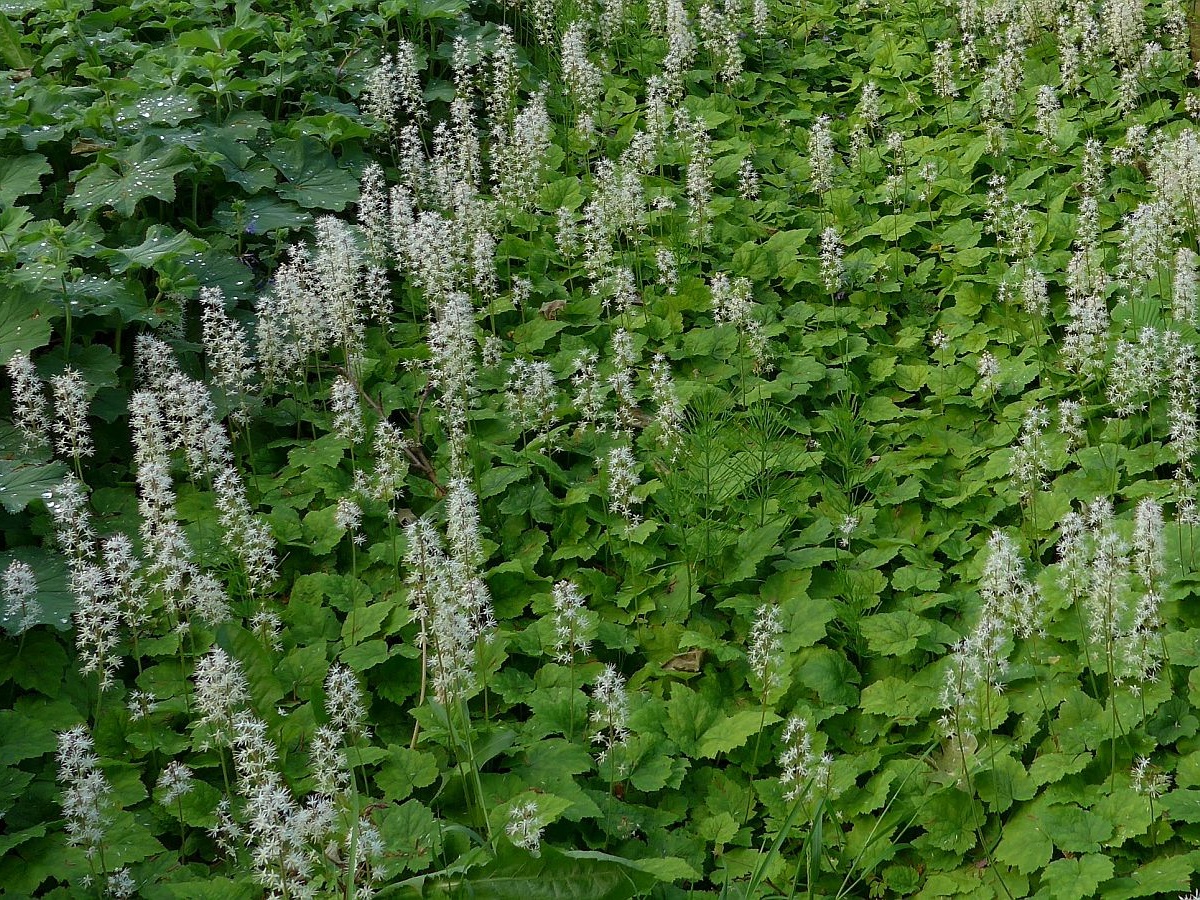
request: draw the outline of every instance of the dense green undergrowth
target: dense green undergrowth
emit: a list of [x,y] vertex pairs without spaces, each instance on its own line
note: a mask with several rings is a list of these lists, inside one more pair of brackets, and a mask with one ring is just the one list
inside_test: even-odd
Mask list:
[[1200,615],[1196,611],[1197,291],[1200,173],[1192,51],[1200,32],[1181,3],[1092,2],[573,2],[0,0],[0,356],[8,363],[1,424],[0,890],[5,896],[278,897],[1143,897],[1187,894],[1200,863]]

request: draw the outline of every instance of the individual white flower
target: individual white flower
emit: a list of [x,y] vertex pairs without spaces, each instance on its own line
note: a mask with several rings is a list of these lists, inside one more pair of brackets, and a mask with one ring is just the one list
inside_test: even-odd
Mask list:
[[670,249],[661,247],[656,250],[655,263],[658,273],[658,282],[668,294],[675,294],[678,283],[678,264],[676,256]]
[[1059,402],[1059,429],[1066,439],[1069,451],[1082,446],[1086,441],[1085,421],[1082,404],[1075,400],[1065,399]]
[[949,99],[955,97],[957,93],[957,88],[954,81],[952,48],[949,41],[942,41],[936,47],[933,54],[932,77],[935,93],[943,99]]
[[1134,569],[1148,590],[1162,587],[1161,581],[1165,573],[1165,548],[1164,519],[1161,505],[1151,498],[1143,498],[1135,509],[1133,544],[1133,559]]
[[592,130],[591,125],[598,108],[602,86],[602,74],[588,56],[587,27],[583,22],[573,22],[563,34],[560,54],[563,82],[578,114],[577,127],[580,132],[586,134]]
[[1175,321],[1195,325],[1197,324],[1197,270],[1198,259],[1196,253],[1185,247],[1180,247],[1176,253],[1172,286],[1172,314]]
[[283,623],[281,618],[276,612],[266,609],[260,609],[250,618],[249,629],[263,645],[270,648],[276,652],[283,652]]
[[684,408],[679,399],[668,361],[664,355],[656,354],[649,367],[648,379],[650,384],[652,398],[657,408],[656,417],[657,440],[660,446],[671,453],[672,459],[678,454],[682,444],[684,431]]
[[1016,542],[998,530],[992,534],[985,550],[984,565],[980,581],[980,591],[985,603],[984,615],[1001,623],[1019,637],[1026,638],[1044,632],[1046,612],[1040,587],[1026,577],[1024,561],[1020,555]]
[[756,368],[765,365],[768,355],[767,342],[757,315],[757,305],[752,298],[752,285],[748,278],[740,277],[731,279],[722,272],[713,276],[710,287],[712,298],[714,319],[717,324],[729,324],[736,328],[744,341],[746,350],[754,361]]
[[860,523],[860,517],[852,513],[848,513],[841,521],[838,526],[838,545],[844,549],[848,549],[850,545],[850,540],[854,532],[858,527]]
[[485,560],[480,533],[480,520],[478,499],[467,478],[454,478],[449,482],[446,503],[447,536],[452,556],[468,570],[472,570],[483,564]]
[[153,693],[141,690],[132,690],[129,695],[126,706],[130,714],[130,721],[138,721],[145,718],[156,712],[160,705]]
[[1051,85],[1043,85],[1038,88],[1036,99],[1036,130],[1042,137],[1044,147],[1048,148],[1052,147],[1054,139],[1057,135],[1059,126],[1060,105],[1057,93]]
[[228,550],[241,562],[250,592],[256,594],[272,583],[278,574],[274,539],[268,525],[251,507],[244,484],[236,468],[231,465],[223,469],[214,480],[215,503],[222,529],[222,541]]
[[368,75],[364,93],[365,106],[367,113],[386,125],[389,131],[397,130],[402,112],[417,122],[426,117],[415,47],[407,41],[401,40],[394,56],[384,55],[380,62]]
[[574,373],[570,379],[575,392],[573,404],[581,418],[580,427],[593,426],[599,430],[604,427],[602,415],[605,394],[604,385],[598,369],[598,355],[594,349],[585,348],[579,352],[574,362]]
[[409,463],[406,453],[409,443],[398,427],[385,420],[381,420],[376,427],[373,446],[375,461],[375,468],[371,483],[371,495],[374,499],[391,504],[403,493],[406,479],[409,472]]
[[880,103],[880,93],[878,87],[874,81],[865,82],[861,89],[858,113],[864,124],[869,128],[874,129],[879,125],[881,116]]
[[492,150],[492,176],[496,186],[496,195],[502,202],[518,207],[528,207],[533,203],[542,185],[546,170],[548,154],[552,145],[553,128],[546,106],[544,93],[536,92],[516,116],[510,129],[501,129],[496,135]]
[[128,867],[121,867],[108,875],[107,888],[110,895],[116,900],[125,900],[134,896],[137,890],[137,884]]
[[1153,798],[1159,797],[1166,793],[1171,787],[1172,779],[1170,774],[1152,765],[1150,759],[1144,756],[1139,756],[1135,760],[1130,772],[1132,788],[1136,793]]
[[115,676],[121,665],[121,658],[116,651],[119,641],[120,611],[111,594],[111,588],[102,569],[91,562],[80,562],[70,568],[70,585],[75,598],[74,620],[76,649],[81,673],[85,675],[96,674],[101,692],[109,689],[116,684]]
[[1048,462],[1048,449],[1045,444],[1044,433],[1049,424],[1049,417],[1044,407],[1034,406],[1025,415],[1017,440],[1012,449],[1010,473],[1024,500],[1030,500],[1038,489],[1043,489],[1048,485],[1046,473]]
[[1049,311],[1048,289],[1045,277],[1031,261],[1025,264],[1020,287],[1020,297],[1023,310],[1030,316],[1039,318],[1046,316]]

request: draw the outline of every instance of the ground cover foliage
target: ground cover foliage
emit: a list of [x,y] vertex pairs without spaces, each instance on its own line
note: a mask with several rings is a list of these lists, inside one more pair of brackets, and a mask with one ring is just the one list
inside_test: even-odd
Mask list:
[[1197,27],[1181,3],[921,2],[530,3],[0,0],[0,357],[7,361],[0,457],[3,593],[0,652],[0,881],[7,896],[222,897],[1179,896],[1200,864],[1196,574],[1197,331]]

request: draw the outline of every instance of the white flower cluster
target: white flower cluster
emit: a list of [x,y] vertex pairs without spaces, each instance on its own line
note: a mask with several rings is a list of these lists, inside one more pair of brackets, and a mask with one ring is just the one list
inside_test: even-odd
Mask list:
[[588,610],[585,599],[573,582],[564,580],[556,583],[553,588],[553,608],[551,621],[555,637],[554,650],[556,660],[563,665],[570,665],[578,655],[587,655],[598,624],[596,615]]
[[751,632],[747,656],[753,674],[764,697],[784,685],[784,656],[781,636],[783,632],[782,611],[777,603],[765,603],[759,606]]
[[761,323],[757,317],[757,306],[751,297],[752,283],[745,277],[730,278],[722,272],[713,277],[710,285],[714,318],[717,324],[729,324],[736,328],[745,343],[745,350],[754,362],[756,369],[764,366],[768,359],[768,347]]
[[830,754],[817,754],[813,745],[814,729],[806,718],[792,716],[785,725],[782,737],[784,747],[779,758],[779,765],[782,771],[781,782],[785,789],[784,798],[794,802],[803,798],[810,788],[817,791],[828,790],[830,771],[833,760]]
[[490,593],[478,570],[485,560],[480,536],[477,500],[466,479],[455,479],[450,483],[447,501],[447,533],[451,550],[448,555],[441,539],[430,520],[423,518],[412,521],[405,530],[408,547],[405,561],[410,602],[421,628],[420,642],[428,651],[428,673],[439,701],[446,704],[465,699],[476,685],[477,671],[476,660],[481,644],[491,640],[495,629],[495,618]]
[[1045,442],[1044,433],[1049,426],[1049,416],[1044,407],[1034,406],[1026,412],[1017,440],[1012,449],[1010,473],[1024,501],[1030,501],[1037,490],[1046,488],[1048,484],[1046,472],[1048,461],[1048,449]]
[[230,318],[225,309],[223,292],[218,288],[201,288],[200,301],[202,309],[202,338],[213,384],[220,388],[235,407],[231,418],[244,425],[249,419],[248,405],[254,391],[255,367],[246,330],[243,325]]
[[56,416],[53,426],[56,451],[75,460],[78,466],[79,459],[93,455],[94,449],[90,426],[87,420],[88,404],[86,385],[80,373],[68,366],[62,373],[51,378]]
[[629,714],[629,700],[625,680],[614,665],[608,664],[598,677],[593,689],[591,710],[589,720],[595,729],[591,740],[601,747],[597,757],[599,763],[609,762],[615,766],[616,762],[614,754],[617,749],[625,746],[630,736],[628,724]]
[[43,385],[31,360],[25,354],[15,353],[6,364],[7,372],[12,382],[13,423],[22,434],[22,449],[26,451],[47,445],[50,426],[47,403]]
[[544,828],[539,817],[539,810],[536,800],[531,800],[525,803],[515,804],[510,810],[506,833],[514,845],[528,851],[535,857],[539,856],[542,836]]
[[26,563],[15,559],[5,570],[2,578],[3,615],[0,619],[11,634],[19,635],[23,634],[42,620],[43,612],[41,605],[36,599],[37,583],[33,568]]
[[1163,587],[1163,518],[1160,506],[1150,498],[1141,501],[1135,515],[1132,547],[1120,534],[1111,503],[1101,498],[1088,505],[1082,513],[1071,511],[1063,520],[1059,544],[1060,582],[1073,601],[1080,604],[1085,615],[1089,641],[1097,645],[1112,662],[1110,674],[1115,685],[1126,685],[1136,694],[1142,684],[1157,678],[1162,651],[1158,613]]
[[79,725],[58,735],[57,763],[58,769],[57,779],[63,787],[61,804],[66,822],[67,839],[70,845],[82,847],[89,858],[96,856],[101,850],[106,828],[110,822],[109,810],[112,787],[99,766],[99,760],[93,751],[93,741],[85,726]]

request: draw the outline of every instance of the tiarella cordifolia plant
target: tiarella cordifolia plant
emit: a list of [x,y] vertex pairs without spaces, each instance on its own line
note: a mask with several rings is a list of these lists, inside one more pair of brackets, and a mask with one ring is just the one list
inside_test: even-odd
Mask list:
[[799,4],[607,0],[590,9],[544,0],[493,5],[344,3],[313,11],[263,3],[170,10],[171,52],[152,42],[165,11],[127,3],[116,16],[64,1],[10,4],[0,25],[0,264],[2,589],[0,684],[0,884],[12,895],[358,897],[425,894],[631,896],[1169,896],[1194,890],[1195,631],[1190,605],[1197,503],[1196,261],[1200,173],[1186,3]]

